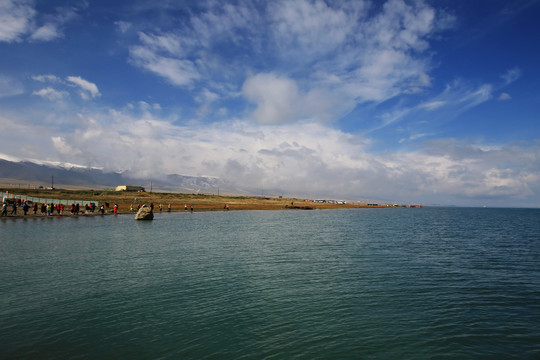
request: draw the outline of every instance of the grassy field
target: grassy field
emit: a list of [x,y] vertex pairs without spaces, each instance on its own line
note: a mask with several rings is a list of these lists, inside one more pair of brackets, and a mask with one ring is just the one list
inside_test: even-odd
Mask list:
[[[305,199],[268,197],[242,196],[225,196],[198,194],[192,194],[149,192],[136,192],[92,190],[73,190],[57,189],[53,190],[37,189],[4,188],[3,191],[8,191],[12,194],[61,200],[82,199],[91,202],[108,203],[111,210],[114,204],[118,204],[120,213],[130,213],[130,207],[145,204],[149,205],[153,203],[155,212],[159,211],[159,205],[162,205],[163,211],[167,211],[169,203],[172,211],[184,211],[185,205],[189,208],[192,204],[195,211],[211,211],[224,210],[225,205],[228,205],[230,210],[265,210],[298,209],[324,209],[347,208],[356,208],[369,207],[365,204],[351,203],[346,204],[314,203]],[[85,203],[80,205],[84,207]]]

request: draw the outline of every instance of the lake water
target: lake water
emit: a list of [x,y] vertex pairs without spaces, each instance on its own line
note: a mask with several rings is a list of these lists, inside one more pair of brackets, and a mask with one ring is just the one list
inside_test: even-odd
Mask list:
[[0,220],[0,358],[5,359],[123,359],[494,359],[540,359],[540,210],[524,209],[425,208],[421,209],[358,209],[319,211],[244,211],[158,214],[153,222],[136,222],[131,215],[82,218]]

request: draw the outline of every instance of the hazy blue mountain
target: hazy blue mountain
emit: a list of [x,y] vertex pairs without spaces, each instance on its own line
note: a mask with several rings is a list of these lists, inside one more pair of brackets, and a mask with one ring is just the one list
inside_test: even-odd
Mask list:
[[0,180],[5,179],[12,181],[18,181],[22,184],[30,183],[48,187],[54,182],[54,187],[70,186],[99,187],[115,187],[119,185],[139,185],[144,187],[149,191],[151,186],[154,190],[161,190],[183,192],[218,192],[220,187],[225,185],[218,178],[186,176],[176,174],[172,174],[161,177],[143,179],[132,177],[129,172],[118,173],[112,172],[105,172],[99,169],[61,164],[55,165],[38,164],[28,161],[16,162],[0,159]]

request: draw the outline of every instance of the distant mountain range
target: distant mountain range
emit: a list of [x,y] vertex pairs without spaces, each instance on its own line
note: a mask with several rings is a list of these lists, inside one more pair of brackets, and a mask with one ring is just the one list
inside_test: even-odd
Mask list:
[[164,191],[190,193],[219,193],[220,186],[222,191],[238,193],[248,193],[225,183],[218,178],[210,177],[199,177],[171,174],[157,178],[137,179],[130,176],[129,172],[120,173],[110,172],[105,172],[99,169],[85,167],[68,164],[40,164],[29,161],[10,161],[0,158],[0,183],[8,183],[18,182],[24,186],[30,183],[34,186],[54,187],[73,186],[91,188],[114,188],[119,185],[135,185],[145,187],[148,192],[151,186],[154,191]]
[[[263,196],[260,189],[241,188],[236,185],[215,177],[201,177],[172,174],[143,179],[132,177],[129,171],[121,172],[106,172],[97,168],[91,168],[73,164],[23,160],[19,161],[12,161],[0,158],[0,188],[4,186],[15,187],[35,187],[42,186],[47,189],[53,185],[56,189],[65,188],[74,188],[98,189],[115,188],[119,185],[143,186],[147,191],[164,192],[214,194],[229,195]],[[280,189],[264,189],[264,196],[276,196],[283,195],[284,191]],[[365,203],[375,202],[391,203],[391,201],[371,200],[359,200]],[[306,197],[302,195],[286,194],[291,197]]]

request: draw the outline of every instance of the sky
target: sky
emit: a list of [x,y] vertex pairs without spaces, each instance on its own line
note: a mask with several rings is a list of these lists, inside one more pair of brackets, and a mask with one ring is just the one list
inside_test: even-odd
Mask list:
[[540,207],[540,0],[326,1],[319,0],[261,1],[119,1],[0,0],[0,159],[49,161],[101,168],[106,171],[127,171],[141,179],[174,174],[216,177],[245,188],[313,198],[372,199],[430,205]]

